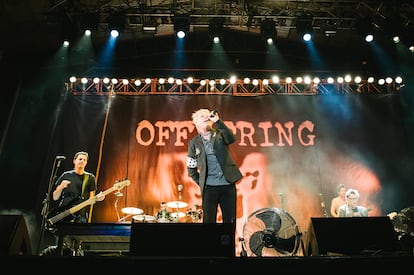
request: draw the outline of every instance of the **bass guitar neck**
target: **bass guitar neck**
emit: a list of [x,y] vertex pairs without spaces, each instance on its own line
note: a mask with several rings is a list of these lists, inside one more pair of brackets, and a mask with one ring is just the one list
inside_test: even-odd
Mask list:
[[[96,195],[70,208],[48,219],[47,220],[48,225],[51,226],[55,225],[55,224],[68,216],[73,214],[79,211],[85,207],[95,203],[97,200],[97,196],[99,195]],[[120,190],[124,187],[130,184],[130,180],[124,180],[122,181],[116,182],[112,187],[102,192],[102,194],[106,196],[110,193],[115,191],[116,190]]]

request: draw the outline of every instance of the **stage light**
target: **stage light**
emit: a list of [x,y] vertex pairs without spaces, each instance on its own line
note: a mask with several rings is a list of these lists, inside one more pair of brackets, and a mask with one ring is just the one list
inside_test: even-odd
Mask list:
[[142,29],[144,33],[155,34],[157,31],[157,26],[153,25],[143,25]]
[[89,31],[89,35],[95,31],[97,31],[99,27],[99,17],[100,17],[99,13],[93,12],[89,13],[87,13],[80,15],[80,26],[82,31],[88,36],[87,31]]
[[174,15],[174,19],[173,17],[174,23],[174,30],[178,38],[184,38],[189,30],[190,24],[190,20],[189,16],[184,14],[179,14],[181,15]]
[[337,24],[336,20],[333,20],[329,19],[327,20],[326,20],[325,24],[322,28],[326,37],[332,37],[336,35],[337,33]]
[[407,46],[410,52],[414,52],[414,38],[412,34],[414,33],[414,23],[410,22],[406,22],[401,30],[401,34],[400,38],[403,45]]
[[392,38],[394,42],[395,43],[399,43],[400,41],[400,37],[397,35]]
[[395,78],[395,81],[397,84],[401,84],[402,82],[402,77],[398,76]]
[[219,18],[214,18],[209,21],[209,34],[210,38],[215,42],[213,43],[219,43],[223,38],[223,19]]
[[276,24],[274,20],[272,19],[266,19],[262,21],[260,25],[260,32],[262,37],[270,44],[276,41],[277,35]]
[[115,29],[112,29],[110,33],[111,37],[115,38],[119,36],[119,31]]
[[122,13],[118,12],[114,12],[108,16],[108,29],[112,36],[112,31],[116,31],[118,34],[118,35],[124,31],[125,30],[126,22],[126,16]]
[[60,20],[61,34],[61,38],[63,42],[63,47],[67,47],[78,38],[78,29],[75,18],[71,15],[67,13],[65,13],[61,15]]
[[365,41],[369,43],[370,41],[371,43],[374,39],[374,38],[373,34],[367,34],[365,37]]
[[313,29],[313,17],[310,15],[306,14],[302,14],[296,18],[296,22],[295,27],[296,25],[296,30],[298,34],[304,41],[308,41],[312,39]]
[[362,17],[358,17],[356,21],[356,28],[362,35],[364,39],[364,41],[368,42],[368,43],[373,41],[374,39],[374,29],[372,20],[370,18]]

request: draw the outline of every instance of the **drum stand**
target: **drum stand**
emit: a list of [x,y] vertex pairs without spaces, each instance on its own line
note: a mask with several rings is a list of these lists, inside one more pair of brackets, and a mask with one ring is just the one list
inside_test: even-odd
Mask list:
[[175,209],[175,212],[172,212],[169,216],[173,218],[173,222],[178,222],[180,218],[185,216],[186,215],[185,213],[180,211],[181,208],[184,208],[188,206],[188,203],[181,201],[182,197],[181,193],[183,189],[183,185],[180,184],[177,186],[178,190],[178,196],[179,200],[177,201],[171,201],[167,203],[167,207],[172,208],[170,209]]
[[116,199],[114,203],[114,206],[118,221],[119,222],[120,222],[124,221],[126,217],[122,217],[122,219],[119,214],[118,207],[118,203],[119,199],[123,196],[123,193],[119,191],[115,193],[114,193],[116,197]]

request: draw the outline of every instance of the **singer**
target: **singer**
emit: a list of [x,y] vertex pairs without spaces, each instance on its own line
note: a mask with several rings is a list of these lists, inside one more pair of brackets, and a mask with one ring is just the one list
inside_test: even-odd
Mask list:
[[203,223],[214,223],[218,222],[218,207],[220,207],[223,223],[236,223],[236,183],[242,178],[242,174],[233,160],[229,150],[229,145],[235,142],[236,138],[229,128],[220,120],[218,112],[207,109],[199,109],[192,114],[192,120],[197,130],[198,134],[189,141],[186,164],[189,175],[199,186],[202,197]]

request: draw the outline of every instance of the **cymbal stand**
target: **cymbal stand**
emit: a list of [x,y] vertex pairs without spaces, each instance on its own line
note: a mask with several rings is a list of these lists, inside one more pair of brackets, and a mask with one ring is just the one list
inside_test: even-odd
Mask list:
[[243,257],[247,257],[247,252],[245,248],[245,239],[242,237],[240,237],[239,240],[241,243],[241,249],[240,256]]
[[180,202],[182,198],[182,197],[181,193],[183,189],[183,185],[181,184],[180,183],[177,187],[178,191],[178,198]]
[[180,213],[179,209],[179,205],[177,202],[177,205],[175,213],[177,215],[173,216],[173,220],[174,222],[178,222],[179,218],[179,213]]

